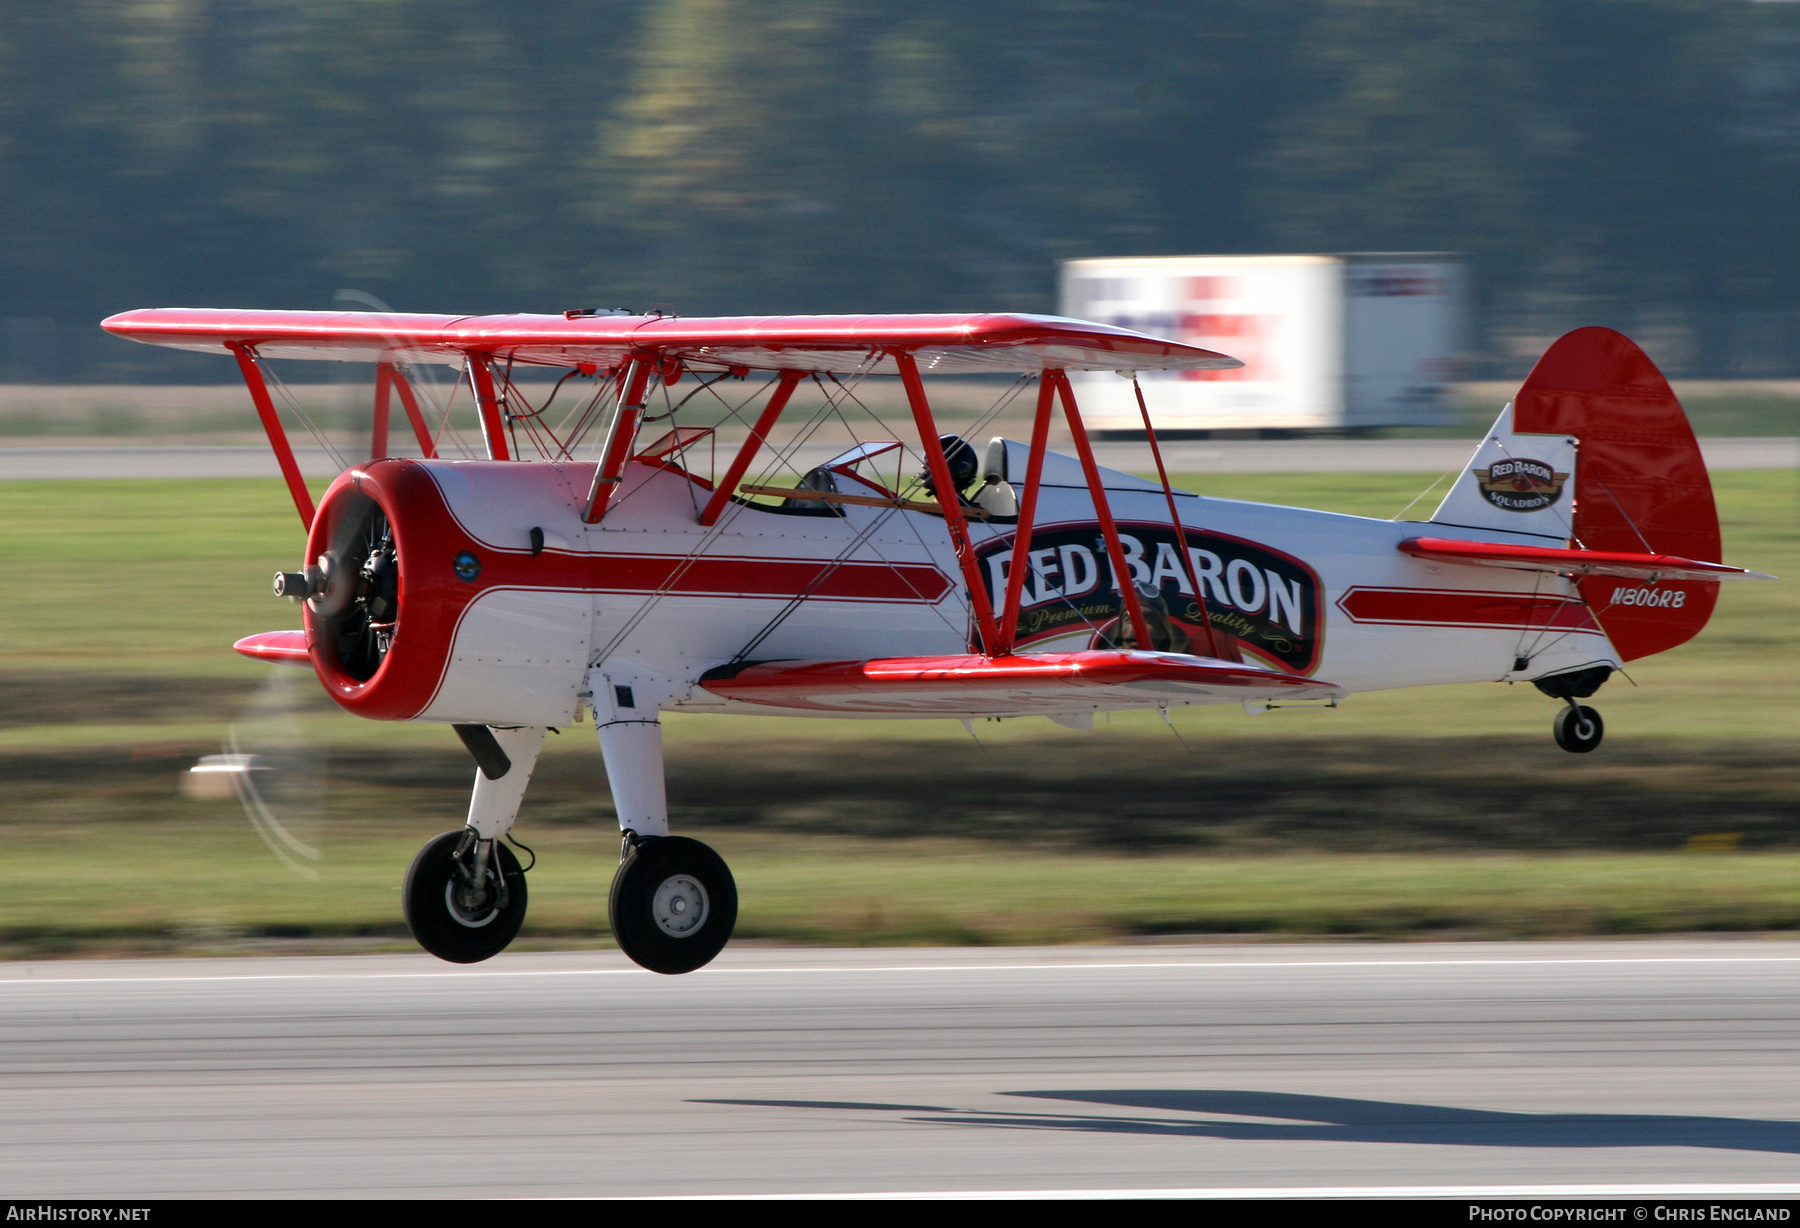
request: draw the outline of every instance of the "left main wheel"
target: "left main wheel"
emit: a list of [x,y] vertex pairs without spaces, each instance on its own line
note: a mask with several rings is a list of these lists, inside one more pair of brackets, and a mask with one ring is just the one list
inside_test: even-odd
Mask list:
[[[465,835],[460,830],[435,837],[420,850],[407,872],[403,892],[403,909],[414,939],[428,952],[451,963],[475,963],[492,957],[505,949],[520,931],[527,907],[526,880],[515,855],[501,841],[495,841],[483,884],[473,882],[474,850],[470,850],[460,863],[455,854]],[[501,875],[504,879],[506,902],[501,908]]]

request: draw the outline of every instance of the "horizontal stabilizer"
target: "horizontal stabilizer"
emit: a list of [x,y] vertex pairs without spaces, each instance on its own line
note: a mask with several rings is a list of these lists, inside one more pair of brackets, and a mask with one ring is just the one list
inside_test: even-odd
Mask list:
[[700,678],[702,688],[724,698],[777,708],[895,716],[1000,716],[1282,698],[1339,698],[1344,692],[1330,683],[1241,664],[1180,654],[1132,651],[1084,651],[986,658],[972,655],[913,657],[857,661],[771,661],[719,667]]
[[248,657],[269,663],[310,668],[312,664],[306,641],[306,634],[302,629],[259,633],[242,639],[233,644],[234,650]]
[[1443,562],[1580,576],[1610,576],[1648,580],[1709,580],[1774,579],[1770,575],[1716,563],[1661,554],[1545,547],[1421,537],[1402,541],[1398,548],[1409,555]]

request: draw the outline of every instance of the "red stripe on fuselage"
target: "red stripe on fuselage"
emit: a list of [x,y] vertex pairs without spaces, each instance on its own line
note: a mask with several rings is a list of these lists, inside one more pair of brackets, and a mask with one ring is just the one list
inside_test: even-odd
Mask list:
[[591,578],[586,587],[597,592],[641,593],[664,592],[686,595],[732,597],[935,603],[948,593],[952,586],[945,574],[933,566],[858,562],[610,554],[590,556]]
[[1342,595],[1336,604],[1353,622],[1396,625],[1534,629],[1552,629],[1598,633],[1600,629],[1583,602],[1558,596],[1449,590],[1354,587]]
[[478,593],[492,587],[630,595],[666,594],[721,598],[806,599],[895,603],[936,603],[951,590],[951,582],[943,572],[930,565],[638,554],[589,554],[549,550],[535,557],[524,551],[496,549],[471,538],[461,543],[482,563],[482,573],[470,590]]

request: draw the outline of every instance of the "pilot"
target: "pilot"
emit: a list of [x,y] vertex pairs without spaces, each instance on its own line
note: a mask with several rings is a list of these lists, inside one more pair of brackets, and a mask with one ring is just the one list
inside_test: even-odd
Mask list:
[[[953,434],[940,435],[939,440],[956,494],[964,507],[975,505],[962,493],[975,482],[980,468],[975,449],[961,437]],[[943,496],[937,491],[929,466],[919,473],[918,477],[926,492],[943,503]]]
[[[980,483],[972,497],[965,493],[971,485],[976,483],[980,469],[975,450],[967,441],[954,434],[946,434],[938,438],[962,507],[980,509],[990,521],[1015,519],[1019,513],[1017,496],[1014,488],[996,473],[989,473]],[[928,468],[918,475],[926,492],[936,497],[935,485]]]

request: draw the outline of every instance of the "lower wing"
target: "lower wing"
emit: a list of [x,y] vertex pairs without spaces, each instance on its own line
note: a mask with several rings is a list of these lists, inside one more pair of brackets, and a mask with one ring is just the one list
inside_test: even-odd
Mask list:
[[1336,699],[1345,693],[1331,683],[1252,666],[1180,654],[1136,651],[1085,651],[986,658],[972,655],[893,658],[857,661],[765,661],[723,666],[703,674],[699,684],[710,693],[732,700],[778,708],[877,715],[1005,716],[1122,708],[1285,699]]

